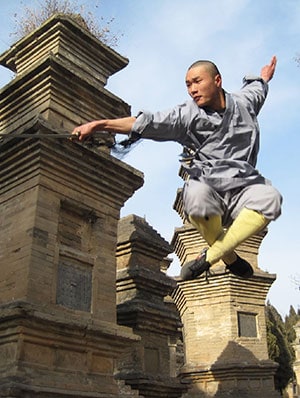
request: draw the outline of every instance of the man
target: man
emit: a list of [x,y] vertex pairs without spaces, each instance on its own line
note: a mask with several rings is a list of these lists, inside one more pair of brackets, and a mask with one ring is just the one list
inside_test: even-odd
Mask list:
[[186,84],[188,92],[192,99],[167,111],[153,113],[142,111],[137,116],[117,119],[96,120],[75,128],[72,134],[79,134],[79,140],[83,140],[97,130],[128,134],[135,138],[145,138],[161,141],[169,140],[179,142],[192,157],[190,164],[186,166],[189,177],[183,189],[183,201],[185,214],[187,218],[201,234],[210,247],[203,252],[194,260],[182,265],[181,276],[183,280],[193,279],[200,275],[221,259],[229,271],[241,277],[248,278],[252,276],[253,270],[250,264],[235,253],[236,247],[247,239],[265,228],[271,220],[275,220],[280,215],[282,198],[279,192],[255,169],[259,145],[259,131],[257,116],[265,100],[268,90],[268,83],[274,75],[277,61],[275,55],[269,64],[262,68],[260,76],[245,77],[242,89],[236,93],[230,94],[223,90],[221,74],[214,63],[204,60],[198,61],[191,65],[186,74]]

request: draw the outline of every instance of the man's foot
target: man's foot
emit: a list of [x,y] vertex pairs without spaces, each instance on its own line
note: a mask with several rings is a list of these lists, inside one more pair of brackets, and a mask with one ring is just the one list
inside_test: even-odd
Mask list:
[[234,262],[230,264],[226,264],[226,269],[228,270],[235,275],[246,279],[252,277],[254,271],[250,264],[245,260],[236,254],[237,258]]
[[181,273],[180,275],[183,280],[189,280],[197,278],[199,276],[203,273],[209,270],[209,269],[211,265],[210,263],[206,261],[206,249],[203,253],[194,260],[188,262],[183,265],[181,269]]

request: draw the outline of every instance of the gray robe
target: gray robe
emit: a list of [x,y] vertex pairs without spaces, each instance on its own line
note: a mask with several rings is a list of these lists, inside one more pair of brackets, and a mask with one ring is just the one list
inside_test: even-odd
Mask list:
[[204,108],[200,108],[192,99],[167,111],[152,113],[145,111],[139,113],[131,133],[144,138],[160,141],[175,141],[197,152],[195,159],[187,169],[191,177],[206,183],[219,192],[240,188],[257,183],[270,184],[256,169],[257,156],[259,148],[259,128],[257,120],[257,116],[265,100],[268,90],[268,84],[258,77],[245,77],[243,86],[240,91],[232,94],[225,92],[226,108],[223,114]]

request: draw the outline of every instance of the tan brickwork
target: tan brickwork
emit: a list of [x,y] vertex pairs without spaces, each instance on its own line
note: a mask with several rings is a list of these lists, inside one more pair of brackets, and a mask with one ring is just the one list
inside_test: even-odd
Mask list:
[[299,398],[300,396],[300,322],[297,322],[294,328],[296,336],[294,343],[293,341],[293,346],[295,353],[295,360],[293,365],[294,373],[295,375],[294,380],[292,380],[287,389],[287,392],[288,398]]

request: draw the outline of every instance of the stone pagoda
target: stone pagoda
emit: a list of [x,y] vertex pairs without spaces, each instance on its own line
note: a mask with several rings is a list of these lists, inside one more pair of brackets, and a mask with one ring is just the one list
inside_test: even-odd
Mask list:
[[116,266],[115,253],[120,210],[124,203],[143,183],[143,174],[111,156],[105,144],[96,149],[60,137],[65,132],[70,132],[77,124],[97,118],[122,117],[130,114],[130,107],[120,99],[105,89],[107,78],[127,65],[128,60],[106,46],[72,20],[65,16],[55,16],[47,21],[38,29],[18,42],[0,57],[0,63],[16,73],[15,78],[0,91],[1,164],[0,177],[0,312],[0,397],[41,397],[130,398],[140,396],[116,381],[114,376],[121,354],[140,338],[129,327],[117,325],[116,298]]
[[[211,268],[212,275],[207,278],[203,276],[191,281],[178,281],[177,287],[173,293],[173,298],[180,313],[183,326],[183,336],[185,356],[185,363],[180,372],[181,379],[191,383],[189,392],[183,397],[188,398],[230,397],[235,398],[273,398],[281,396],[274,390],[274,375],[277,368],[276,364],[268,358],[265,312],[265,300],[270,287],[275,279],[275,275],[264,272],[258,267],[257,259],[259,247],[263,238],[264,234],[254,236],[238,247],[237,252],[251,263],[255,269],[254,276],[250,279],[242,279],[225,271],[225,266],[221,261]],[[183,226],[175,231],[172,243],[182,264],[196,257],[207,245],[203,238],[190,224],[185,221]],[[181,194],[179,190],[174,207],[184,221]],[[180,174],[185,180],[186,174],[181,170]]]
[[187,385],[182,383],[177,377],[180,364],[181,330],[182,326],[178,312],[169,295],[176,286],[176,281],[165,274],[171,260],[166,256],[173,251],[171,246],[147,223],[145,219],[134,215],[130,215],[120,220],[119,227],[117,253],[117,307],[118,323],[133,328],[134,333],[141,337],[128,351],[121,364],[119,376],[129,385],[140,392],[144,398],[179,398],[187,389]]

